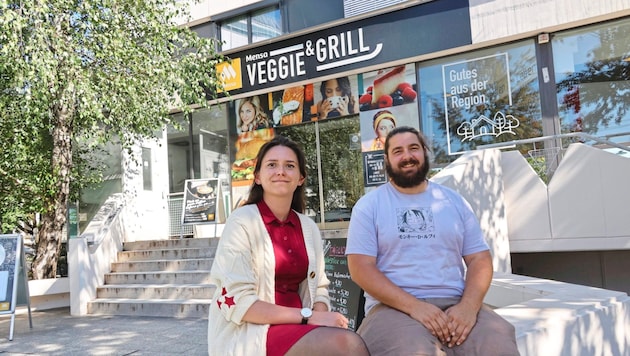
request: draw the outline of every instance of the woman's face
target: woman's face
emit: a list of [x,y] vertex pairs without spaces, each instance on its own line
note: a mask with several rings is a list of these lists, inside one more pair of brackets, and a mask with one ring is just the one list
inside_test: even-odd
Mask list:
[[294,192],[299,185],[303,184],[304,178],[301,174],[297,156],[293,150],[285,146],[278,145],[273,147],[262,157],[262,161],[259,172],[255,176],[255,182],[263,186],[264,196],[268,196],[287,197],[292,198]]
[[255,109],[251,102],[245,102],[241,107],[239,114],[239,116],[243,124],[249,124],[253,122],[255,115],[256,114]]
[[393,122],[387,119],[382,119],[379,123],[376,129],[376,133],[379,138],[386,138],[387,134],[395,128],[395,126]]
[[343,96],[342,88],[338,85],[338,83],[336,79],[332,79],[325,82],[325,94],[328,99],[328,97],[337,96]]

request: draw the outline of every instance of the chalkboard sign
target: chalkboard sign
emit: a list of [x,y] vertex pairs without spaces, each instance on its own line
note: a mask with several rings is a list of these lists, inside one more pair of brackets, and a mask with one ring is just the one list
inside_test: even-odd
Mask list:
[[28,310],[30,327],[32,328],[32,323],[30,305],[30,297],[28,289],[28,282],[26,276],[23,246],[21,235],[0,235],[0,314],[12,314],[10,329],[9,340],[13,340],[13,333],[15,317],[15,309],[17,305],[28,305]]
[[325,263],[326,275],[330,281],[329,292],[332,311],[336,311],[347,317],[349,321],[348,328],[356,331],[362,320],[364,315],[364,304],[365,302],[362,289],[355,283],[351,280],[346,258],[345,254],[346,238],[333,238],[324,240]]
[[192,224],[215,223],[217,219],[217,199],[219,192],[219,179],[197,179],[193,180],[185,180],[182,220],[182,224]]

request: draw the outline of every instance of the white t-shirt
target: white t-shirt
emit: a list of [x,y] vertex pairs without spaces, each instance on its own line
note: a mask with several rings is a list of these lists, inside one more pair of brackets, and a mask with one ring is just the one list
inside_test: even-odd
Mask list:
[[[398,191],[389,182],[363,196],[353,207],[348,233],[346,254],[360,254],[376,257],[377,266],[392,282],[417,298],[462,297],[464,286],[464,265],[462,257],[489,249],[482,232],[479,223],[468,202],[458,193],[451,189],[430,181],[425,192],[417,194],[405,194]],[[366,314],[378,301],[365,292],[366,301],[365,308]]]

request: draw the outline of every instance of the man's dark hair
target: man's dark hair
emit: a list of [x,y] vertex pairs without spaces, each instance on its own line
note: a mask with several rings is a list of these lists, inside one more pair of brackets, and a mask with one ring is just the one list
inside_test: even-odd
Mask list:
[[390,138],[398,134],[404,133],[408,132],[416,135],[422,147],[425,152],[425,158],[428,158],[428,153],[430,150],[423,135],[421,134],[419,130],[409,126],[399,126],[390,131],[386,138],[384,149],[385,155],[389,154],[388,153],[389,145]]

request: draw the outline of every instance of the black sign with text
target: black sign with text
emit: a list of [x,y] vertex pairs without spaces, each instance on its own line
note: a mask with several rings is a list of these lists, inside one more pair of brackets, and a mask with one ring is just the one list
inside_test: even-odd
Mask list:
[[387,176],[385,168],[384,157],[384,151],[379,151],[367,152],[363,153],[364,165],[364,178],[365,186],[372,186],[381,185],[387,182]]
[[349,321],[348,328],[356,331],[362,320],[364,315],[364,299],[362,289],[355,283],[351,280],[346,258],[345,253],[346,239],[342,238],[324,240],[324,244],[326,267],[326,275],[330,281],[329,292],[332,311],[336,311],[347,317]]
[[[225,88],[233,95],[239,93],[259,90],[367,67],[470,44],[472,43],[470,24],[470,17],[467,0],[451,0],[447,1],[431,1],[371,17],[361,19],[312,33],[285,39],[246,50],[226,54],[232,61],[230,65],[219,69],[226,82]],[[445,22],[449,24],[448,29],[444,29]]]

